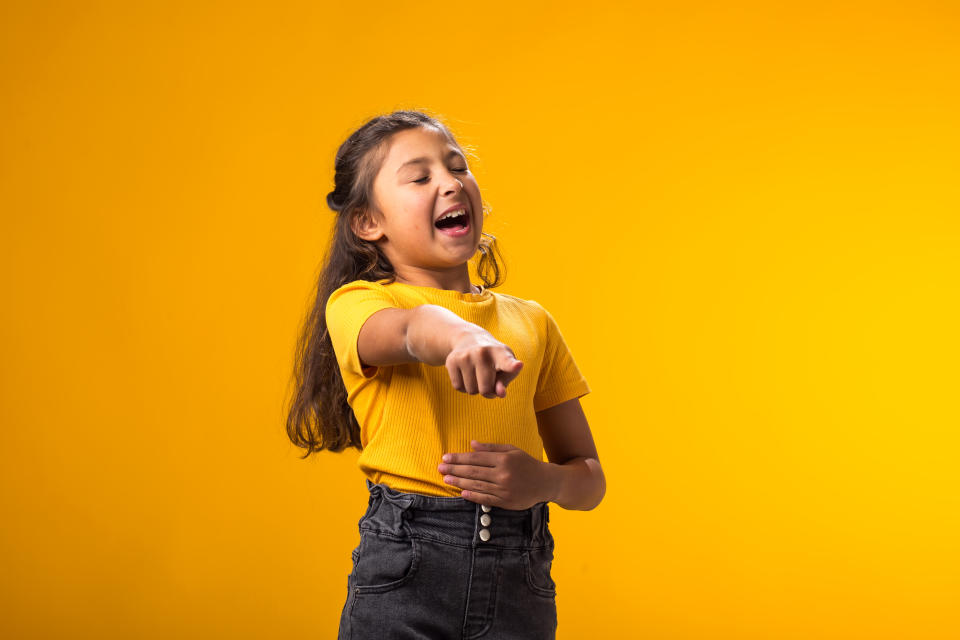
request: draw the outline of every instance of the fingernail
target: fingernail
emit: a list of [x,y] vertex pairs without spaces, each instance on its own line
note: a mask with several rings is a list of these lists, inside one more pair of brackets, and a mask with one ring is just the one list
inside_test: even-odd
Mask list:
[[450,456],[449,454],[445,454],[442,456],[442,460],[445,462],[449,462],[450,460]]

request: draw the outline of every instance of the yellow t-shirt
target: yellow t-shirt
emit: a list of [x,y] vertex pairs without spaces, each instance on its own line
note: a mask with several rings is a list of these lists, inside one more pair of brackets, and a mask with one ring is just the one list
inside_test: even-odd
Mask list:
[[[487,290],[477,294],[395,282],[358,280],[342,286],[331,294],[325,310],[328,329],[350,403],[361,428],[362,451],[357,465],[372,482],[384,484],[396,490],[438,496],[458,496],[461,489],[445,483],[437,467],[444,452],[471,452],[470,440],[511,444],[542,461],[543,446],[535,413],[590,392],[589,387],[577,367],[551,314],[537,302]],[[445,366],[433,366],[418,362],[361,369],[357,346],[360,328],[372,314],[387,307],[410,308],[425,304],[444,306],[466,321],[479,325],[513,350],[515,357],[524,363],[520,373],[507,385],[505,398],[487,398],[455,390]]]

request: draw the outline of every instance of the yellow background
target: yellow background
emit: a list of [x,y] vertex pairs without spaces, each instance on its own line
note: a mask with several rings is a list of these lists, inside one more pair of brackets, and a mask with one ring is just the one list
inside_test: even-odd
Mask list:
[[0,636],[7,638],[333,638],[367,493],[353,453],[299,459],[282,428],[296,332],[309,303],[333,217],[325,206],[336,146],[369,117],[398,108],[425,108],[441,116],[480,159],[473,166],[509,268],[505,292],[537,300],[553,312],[594,393],[583,399],[608,480],[606,499],[591,513],[552,509],[560,638],[937,640],[960,637],[960,478],[958,472],[960,37],[957,5],[945,2],[781,3],[375,3],[95,2],[5,2],[0,10],[0,194],[3,290],[0,473]]

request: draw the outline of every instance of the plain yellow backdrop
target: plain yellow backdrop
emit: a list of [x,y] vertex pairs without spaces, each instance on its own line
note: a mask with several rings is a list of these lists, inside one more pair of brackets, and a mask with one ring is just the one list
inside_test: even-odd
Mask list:
[[423,108],[441,116],[477,157],[473,166],[509,268],[503,292],[538,300],[553,312],[594,392],[583,399],[609,485],[604,502],[590,513],[552,509],[560,638],[942,640],[960,638],[960,476],[958,472],[960,275],[960,13],[952,2],[440,3],[16,2],[0,6],[0,268],[3,284],[0,474],[0,636],[7,638],[334,638],[367,493],[353,453],[300,457],[282,430],[297,329],[309,305],[333,216],[325,206],[337,145],[369,117],[398,108]]

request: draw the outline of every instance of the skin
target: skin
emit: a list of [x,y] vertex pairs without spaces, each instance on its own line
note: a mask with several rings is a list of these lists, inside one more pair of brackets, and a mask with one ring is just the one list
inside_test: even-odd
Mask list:
[[[357,236],[378,244],[395,269],[397,281],[414,285],[477,293],[469,279],[468,260],[478,251],[483,220],[481,193],[462,152],[435,128],[418,127],[393,134],[383,163],[373,183],[373,206],[355,216],[352,226]],[[552,501],[567,509],[591,510],[604,498],[605,480],[589,426],[577,398],[537,412],[538,427],[549,462],[538,460],[511,444],[470,442],[474,451],[445,453],[438,468],[446,483],[460,488],[462,497],[473,502],[510,509],[525,509],[537,503]],[[357,348],[363,365],[377,366],[416,361],[447,368],[453,388],[468,394],[480,394],[493,400],[506,396],[506,388],[523,366],[510,348],[480,326],[464,321],[443,307],[424,305],[411,309],[384,309],[372,315],[361,328]],[[458,202],[467,206],[472,231],[459,239],[442,234],[433,224],[441,212]],[[406,164],[413,158],[426,158],[421,162]]]

